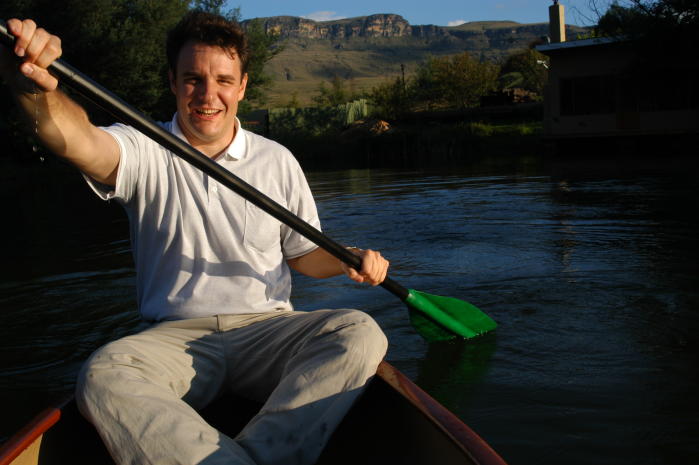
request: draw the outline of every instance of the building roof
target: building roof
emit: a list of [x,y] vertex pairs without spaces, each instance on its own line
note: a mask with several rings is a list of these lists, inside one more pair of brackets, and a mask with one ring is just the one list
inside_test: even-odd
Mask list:
[[598,37],[600,38],[595,38],[580,40],[569,41],[557,43],[546,44],[537,46],[536,50],[542,53],[546,54],[549,52],[561,50],[602,45],[624,41],[624,38],[614,37]]

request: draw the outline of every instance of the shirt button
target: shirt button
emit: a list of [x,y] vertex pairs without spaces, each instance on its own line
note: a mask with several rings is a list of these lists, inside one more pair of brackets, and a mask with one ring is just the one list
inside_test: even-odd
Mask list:
[[218,192],[218,188],[217,186],[213,186],[213,192],[217,193]]

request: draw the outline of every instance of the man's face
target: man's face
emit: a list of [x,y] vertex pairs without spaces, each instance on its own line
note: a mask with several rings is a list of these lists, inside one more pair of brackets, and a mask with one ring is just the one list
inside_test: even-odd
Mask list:
[[247,81],[247,75],[241,75],[241,63],[235,50],[226,51],[220,47],[190,41],[183,46],[178,57],[176,75],[170,74],[171,89],[176,97],[179,125],[191,145],[210,156],[217,154],[230,144],[235,134],[235,119],[239,101],[243,99]]

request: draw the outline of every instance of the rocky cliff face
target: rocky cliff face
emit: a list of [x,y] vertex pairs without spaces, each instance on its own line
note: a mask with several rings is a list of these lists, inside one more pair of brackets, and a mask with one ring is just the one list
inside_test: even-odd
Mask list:
[[281,39],[326,39],[335,40],[356,37],[384,37],[388,38],[395,37],[418,36],[418,37],[444,35],[443,28],[431,25],[425,26],[411,26],[402,16],[394,14],[377,14],[368,16],[331,21],[319,22],[303,18],[284,16],[265,18],[260,18],[266,31],[272,33],[278,34]]
[[[368,16],[321,22],[298,17],[282,16],[259,18],[262,22],[265,31],[279,35],[280,39],[303,40],[329,40],[334,41],[352,38],[400,38],[409,37],[428,40],[449,38],[482,42],[519,41],[518,38],[537,39],[548,34],[548,24],[544,23],[535,24],[499,23],[496,27],[484,22],[473,28],[447,27],[432,25],[410,25],[402,16],[395,14],[377,14]],[[568,26],[568,34],[578,32],[583,29],[575,26]],[[249,20],[243,22],[244,27]]]

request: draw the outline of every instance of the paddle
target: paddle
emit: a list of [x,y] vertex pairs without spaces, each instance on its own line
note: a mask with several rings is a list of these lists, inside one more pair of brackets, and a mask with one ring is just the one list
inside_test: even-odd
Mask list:
[[[132,126],[165,148],[169,150],[307,238],[339,259],[357,269],[361,269],[361,259],[268,197],[174,135],[170,133],[62,60],[56,60],[48,70],[61,81],[106,110],[123,122]],[[387,277],[381,286],[393,293],[408,305],[411,322],[417,331],[429,341],[444,340],[456,337],[470,338],[489,331],[496,327],[496,323],[476,307],[466,302],[457,299],[432,295],[406,288]],[[0,38],[5,45],[12,48],[15,38],[7,30],[5,22],[0,19]]]

